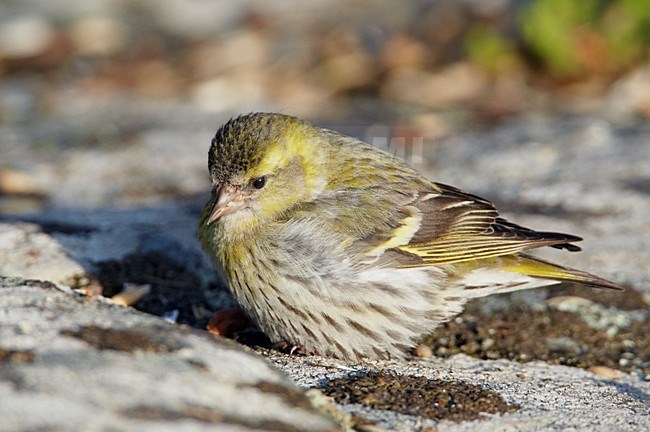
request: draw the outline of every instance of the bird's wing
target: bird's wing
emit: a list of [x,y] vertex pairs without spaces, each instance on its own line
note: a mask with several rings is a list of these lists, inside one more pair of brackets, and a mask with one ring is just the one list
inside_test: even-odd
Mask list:
[[497,211],[492,203],[484,199],[447,185],[435,183],[432,190],[419,193],[416,199],[402,210],[404,215],[398,227],[393,229],[393,241],[380,245],[385,253],[394,256],[401,255],[400,264],[405,267],[414,267],[447,264],[513,254],[529,249],[546,246],[566,249],[570,251],[579,251],[580,247],[570,244],[582,239],[572,235],[550,232],[539,232],[517,225],[499,217]]

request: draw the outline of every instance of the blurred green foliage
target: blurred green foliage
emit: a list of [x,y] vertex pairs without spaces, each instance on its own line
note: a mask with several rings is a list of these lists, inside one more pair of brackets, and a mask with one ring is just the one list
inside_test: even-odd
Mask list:
[[539,58],[546,69],[558,78],[572,78],[592,73],[601,74],[615,73],[648,56],[650,37],[650,0],[583,0],[577,1],[555,0],[533,0],[530,4],[522,9],[519,16],[524,46]]
[[466,34],[465,45],[469,58],[490,72],[499,72],[504,64],[512,65],[513,56],[523,60],[522,53],[532,54],[534,61],[527,63],[533,64],[557,79],[578,79],[593,75],[614,76],[637,64],[650,58],[650,0],[532,0],[520,8],[518,15],[519,35],[506,36],[503,32],[481,26],[475,27]]
[[521,24],[524,41],[528,44],[532,51],[538,55],[552,72],[559,75],[573,75],[579,71],[580,65],[575,46],[579,34],[583,34],[589,24],[593,22],[597,16],[598,0],[582,0],[578,1],[554,0],[535,0],[521,13]]
[[500,73],[509,70],[516,64],[517,60],[513,43],[505,38],[497,31],[487,26],[475,26],[465,35],[465,48],[468,56],[471,60],[480,65],[488,72],[492,74]]

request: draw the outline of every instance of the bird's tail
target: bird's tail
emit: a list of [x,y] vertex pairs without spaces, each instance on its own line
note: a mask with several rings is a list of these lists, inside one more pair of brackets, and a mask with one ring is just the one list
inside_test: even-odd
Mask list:
[[502,261],[500,269],[532,277],[563,282],[573,282],[596,288],[602,288],[618,290],[623,290],[624,288],[615,283],[586,272],[579,270],[565,267],[545,261],[541,259],[524,254],[518,254],[499,257]]
[[511,254],[454,264],[450,273],[455,283],[450,284],[453,288],[460,289],[460,291],[452,290],[454,295],[467,299],[482,297],[493,294],[498,294],[541,287],[556,284],[562,282],[573,282],[592,287],[619,290],[623,290],[622,286],[586,272],[557,265],[538,258],[523,254]]

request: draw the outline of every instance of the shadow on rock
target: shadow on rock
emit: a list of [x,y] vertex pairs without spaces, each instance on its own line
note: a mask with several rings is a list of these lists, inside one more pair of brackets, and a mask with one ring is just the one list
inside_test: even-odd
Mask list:
[[[0,225],[5,225],[5,236],[11,235],[20,240],[20,247],[9,247],[5,253],[14,255],[13,264],[5,262],[0,273],[34,279],[53,280],[85,291],[89,295],[116,296],[125,291],[141,289],[141,298],[136,297],[134,307],[142,311],[167,318],[176,322],[204,328],[212,310],[235,303],[225,287],[221,284],[199,245],[196,233],[196,226],[204,197],[162,204],[125,209],[103,209],[89,210],[74,208],[55,208],[39,214],[4,216],[0,219]],[[51,267],[57,267],[53,273],[48,272]]]

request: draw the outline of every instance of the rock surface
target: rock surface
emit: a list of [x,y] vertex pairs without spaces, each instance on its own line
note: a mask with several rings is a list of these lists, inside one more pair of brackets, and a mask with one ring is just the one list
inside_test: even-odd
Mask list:
[[428,429],[440,431],[558,431],[570,429],[578,430],[617,431],[644,431],[647,427],[650,413],[649,398],[650,384],[632,376],[625,376],[617,380],[605,379],[580,369],[548,365],[541,362],[529,363],[524,365],[506,361],[481,361],[462,355],[458,355],[446,360],[432,359],[402,363],[375,362],[363,364],[344,364],[323,359],[302,359],[297,365],[295,359],[274,355],[273,359],[276,365],[286,372],[302,386],[319,386],[333,378],[374,371],[390,372],[453,383],[458,387],[474,384],[498,394],[508,403],[520,406],[519,410],[506,414],[484,415],[477,420],[459,422],[431,420],[399,414],[384,410],[371,410],[361,405],[347,405],[345,409],[362,414],[366,418],[389,430],[424,430]]
[[46,430],[156,430],[259,430],[316,431],[337,430],[335,423],[315,412],[305,394],[285,376],[261,358],[227,340],[215,338],[205,332],[180,327],[155,317],[99,299],[90,299],[65,287],[46,282],[3,278],[0,282],[0,371],[0,415],[3,431]]

